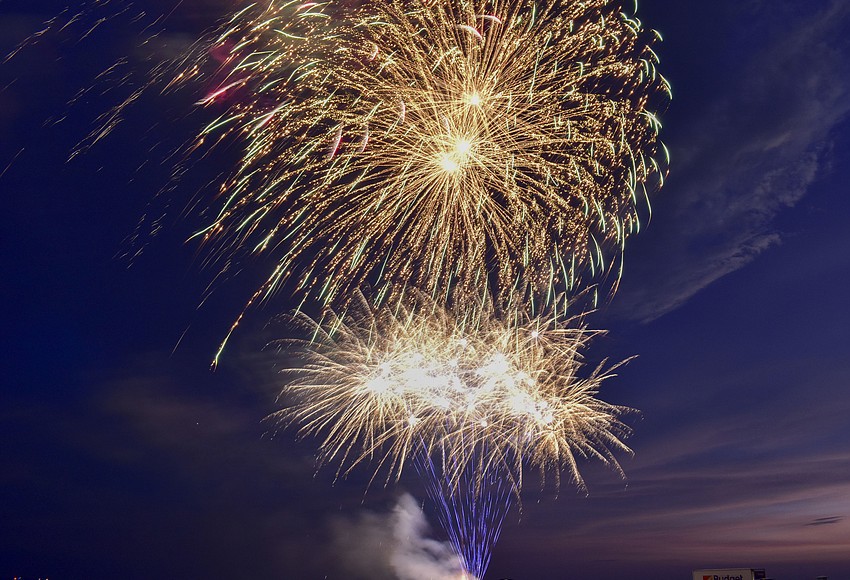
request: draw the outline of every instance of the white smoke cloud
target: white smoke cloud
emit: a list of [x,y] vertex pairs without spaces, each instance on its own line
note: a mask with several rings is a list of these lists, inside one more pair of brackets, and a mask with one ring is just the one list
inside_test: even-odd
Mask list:
[[373,580],[458,580],[466,578],[458,557],[449,543],[436,540],[430,537],[430,527],[416,499],[408,494],[403,494],[389,513],[366,512],[353,519],[339,519],[333,522],[332,527],[335,548],[349,578],[361,578]]

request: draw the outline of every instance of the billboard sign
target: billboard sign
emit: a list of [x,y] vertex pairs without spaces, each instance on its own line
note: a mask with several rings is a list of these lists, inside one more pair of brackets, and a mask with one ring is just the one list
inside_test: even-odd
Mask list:
[[693,571],[693,580],[757,580],[765,577],[762,569],[757,570],[749,568],[729,568],[727,569],[706,569]]

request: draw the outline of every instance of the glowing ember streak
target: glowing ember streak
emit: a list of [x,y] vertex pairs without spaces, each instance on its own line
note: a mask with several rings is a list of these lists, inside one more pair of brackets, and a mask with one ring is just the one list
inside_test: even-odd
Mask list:
[[225,86],[215,91],[203,99],[196,104],[202,105],[206,105],[211,103],[232,89],[244,84],[245,81],[236,81]]

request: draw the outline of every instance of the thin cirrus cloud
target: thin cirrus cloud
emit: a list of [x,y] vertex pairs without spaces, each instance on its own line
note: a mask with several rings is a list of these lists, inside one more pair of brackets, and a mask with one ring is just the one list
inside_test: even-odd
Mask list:
[[[806,7],[803,18],[779,27],[761,50],[735,68],[739,73],[716,83],[717,98],[703,111],[692,116],[688,125],[673,127],[671,175],[667,187],[657,196],[655,217],[640,244],[641,252],[627,252],[623,290],[614,302],[615,312],[625,318],[647,322],[675,309],[711,283],[745,265],[783,239],[772,223],[779,212],[800,202],[816,179],[829,169],[832,134],[847,117],[850,106],[850,47],[845,32],[850,21],[850,5],[836,0],[818,11]],[[738,18],[737,26],[760,19],[772,6],[752,7],[748,18]]]
[[634,465],[630,466],[628,491],[619,486],[597,486],[588,499],[568,500],[568,510],[570,525],[564,525],[563,516],[547,518],[545,506],[526,505],[531,532],[511,542],[533,562],[538,550],[540,555],[557,553],[565,561],[587,562],[586,554],[606,554],[621,561],[655,563],[674,560],[691,567],[703,564],[718,565],[718,557],[727,563],[756,563],[845,562],[850,545],[850,522],[843,516],[850,508],[850,479],[845,470],[850,454],[829,457],[793,458],[741,462],[734,466],[705,459],[699,464],[667,469],[664,473]]
[[[846,421],[850,404],[841,394],[847,382],[847,365],[835,365],[830,359],[807,358],[718,374],[706,361],[692,361],[690,377],[712,377],[704,383],[687,383],[690,395],[683,398],[682,383],[655,385],[658,396],[678,400],[675,405],[651,404],[630,443],[636,451],[634,458],[621,457],[626,475],[624,483],[607,471],[586,465],[590,495],[585,499],[562,490],[560,501],[526,502],[523,532],[507,530],[508,548],[530,563],[554,554],[563,564],[586,563],[614,568],[644,562],[649,569],[667,562],[674,568],[686,570],[701,566],[773,564],[776,569],[799,565],[814,574],[820,563],[843,567],[850,549],[850,470],[850,434]],[[611,562],[590,562],[589,554],[605,555]]]

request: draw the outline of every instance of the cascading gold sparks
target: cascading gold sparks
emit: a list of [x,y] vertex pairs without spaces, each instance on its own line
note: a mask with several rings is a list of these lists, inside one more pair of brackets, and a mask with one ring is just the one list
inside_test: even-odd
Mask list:
[[314,2],[264,2],[237,13],[201,51],[222,61],[214,74],[197,58],[175,73],[174,83],[202,79],[212,88],[198,103],[221,114],[202,132],[197,146],[233,136],[243,141],[245,151],[237,171],[222,185],[213,217],[198,236],[229,258],[238,248],[273,255],[273,271],[249,303],[264,298],[289,279],[304,296],[339,306],[364,282],[375,288],[378,304],[387,298],[389,289],[411,285],[439,299],[454,296],[503,298],[519,294],[538,306],[575,287],[581,273],[607,271],[611,262],[605,252],[622,245],[640,227],[640,207],[648,189],[664,178],[666,151],[658,139],[660,124],[653,111],[670,87],[656,69],[653,31],[647,31],[616,2],[602,0],[533,2],[529,0],[382,0],[354,8]]
[[[311,340],[286,340],[301,356],[281,394],[286,406],[272,417],[319,441],[322,461],[338,465],[338,476],[365,462],[392,481],[411,461],[427,483],[467,575],[482,578],[512,496],[519,499],[526,469],[584,486],[577,459],[594,457],[622,472],[614,453],[630,451],[624,441],[631,431],[620,419],[629,410],[598,399],[598,389],[619,367],[604,362],[586,372],[582,353],[594,335],[576,318],[564,320],[564,306],[586,289],[580,278],[609,272],[649,209],[649,189],[662,186],[668,160],[655,111],[666,103],[670,85],[656,70],[655,33],[627,14],[620,0],[379,0],[356,5],[268,0],[238,11],[212,38],[198,45],[174,70],[167,86],[206,86],[198,105],[217,114],[190,147],[200,153],[222,143],[240,146],[240,161],[225,179],[197,235],[229,269],[244,252],[270,256],[272,269],[245,309],[287,284],[307,302],[318,299],[326,313],[318,322],[299,312],[288,320],[305,325]],[[375,288],[367,300],[360,288]]]
[[[303,357],[281,394],[287,406],[272,416],[307,436],[318,436],[323,460],[339,465],[338,476],[367,461],[390,482],[413,459],[464,567],[463,578],[483,578],[511,498],[521,496],[525,468],[560,480],[562,471],[583,488],[577,459],[594,457],[622,472],[614,453],[630,451],[623,440],[631,433],[620,417],[631,410],[598,399],[599,386],[622,365],[601,363],[587,373],[582,353],[598,331],[587,330],[578,318],[564,319],[565,306],[585,291],[581,276],[608,273],[649,210],[649,189],[662,186],[668,160],[655,112],[671,93],[652,47],[658,35],[626,12],[622,0],[381,0],[344,3],[264,0],[235,13],[218,31],[172,63],[154,67],[153,78],[104,115],[74,155],[100,140],[119,123],[122,112],[151,88],[205,87],[196,105],[215,116],[187,149],[200,157],[219,144],[238,145],[240,158],[203,214],[205,223],[196,234],[228,273],[243,253],[269,254],[273,267],[245,309],[289,283],[305,302],[318,299],[327,309],[319,322],[299,312],[288,318],[313,336],[308,340],[283,340]],[[95,2],[60,27],[66,27],[107,2]],[[368,300],[359,288],[376,288]],[[109,79],[119,65],[100,75]]]
[[273,417],[298,426],[302,436],[319,436],[323,460],[338,463],[342,474],[362,461],[386,470],[389,480],[400,475],[407,460],[424,451],[437,463],[450,488],[471,475],[476,490],[497,473],[519,494],[522,484],[524,463],[560,480],[561,471],[566,469],[574,482],[583,487],[576,457],[596,457],[620,470],[613,451],[629,451],[623,439],[630,431],[618,418],[629,409],[605,403],[596,397],[600,385],[619,365],[607,367],[605,361],[582,378],[582,352],[596,332],[550,319],[514,316],[507,320],[497,319],[485,304],[476,317],[457,317],[424,298],[402,301],[377,309],[358,293],[359,299],[342,317],[329,310],[319,324],[300,314],[294,321],[304,323],[315,338],[302,344],[303,363],[291,371],[292,377],[282,393],[289,405]]

